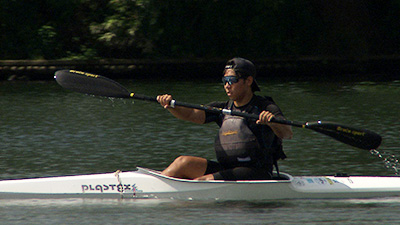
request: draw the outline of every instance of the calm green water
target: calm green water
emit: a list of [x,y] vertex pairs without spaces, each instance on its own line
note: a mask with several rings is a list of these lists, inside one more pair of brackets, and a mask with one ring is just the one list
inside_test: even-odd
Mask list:
[[[162,170],[176,157],[183,154],[199,156],[214,159],[212,142],[217,131],[216,124],[197,125],[175,119],[157,104],[138,101],[92,97],[64,90],[53,81],[43,82],[0,82],[0,179],[9,179],[109,172],[120,170],[133,170],[137,165]],[[246,223],[250,224],[271,223],[338,223],[343,222],[376,224],[400,222],[398,214],[400,199],[357,200],[246,202],[197,202],[150,200],[91,200],[71,199],[49,200],[0,200],[0,220],[1,224],[14,223],[31,223],[44,224],[67,223],[91,224],[95,223],[172,224]],[[320,120],[332,121],[372,130],[383,136],[383,142],[379,150],[400,159],[400,81],[374,83],[368,82],[346,83],[297,82],[271,83],[259,81],[262,90],[260,94],[272,96],[284,112],[288,119],[302,122]],[[340,172],[355,175],[394,175],[394,169],[386,168],[383,160],[365,151],[343,144],[321,134],[305,129],[293,128],[295,138],[284,142],[288,158],[280,163],[280,169],[293,175],[325,175]],[[164,93],[172,94],[177,100],[201,104],[226,99],[222,86],[218,82],[144,81],[119,81],[130,90],[151,96]]]

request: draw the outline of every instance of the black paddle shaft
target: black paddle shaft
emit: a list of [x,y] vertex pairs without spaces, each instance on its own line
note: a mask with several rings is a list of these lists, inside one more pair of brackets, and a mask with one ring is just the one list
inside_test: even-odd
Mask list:
[[[60,70],[55,73],[55,79],[64,88],[74,91],[87,94],[107,97],[120,98],[130,98],[148,101],[157,102],[156,98],[129,92],[124,86],[123,86],[117,82],[108,78],[99,75],[73,70]],[[381,136],[369,130],[356,128],[331,122],[320,122],[322,121],[302,123],[293,121],[274,118],[271,122],[289,125],[313,130],[319,133],[327,135],[339,141],[355,147],[367,150],[376,149],[381,144],[382,138]],[[179,106],[197,109],[219,114],[226,114],[254,119],[258,119],[259,115],[241,112],[201,105],[192,104],[173,100],[171,102],[171,106]]]

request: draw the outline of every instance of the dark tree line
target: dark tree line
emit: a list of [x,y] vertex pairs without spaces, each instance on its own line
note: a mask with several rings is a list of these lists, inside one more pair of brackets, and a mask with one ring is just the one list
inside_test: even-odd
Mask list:
[[0,59],[58,59],[137,58],[226,58],[235,55],[254,58],[273,57],[286,57],[302,55],[356,56],[375,55],[391,55],[400,53],[400,0],[381,1],[367,0],[354,1],[268,0],[154,0],[73,0],[66,1],[54,0],[0,0]]

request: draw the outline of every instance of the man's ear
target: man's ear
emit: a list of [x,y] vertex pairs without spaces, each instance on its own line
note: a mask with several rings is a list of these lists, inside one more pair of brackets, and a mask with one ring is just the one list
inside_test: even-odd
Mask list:
[[253,83],[254,79],[252,76],[248,76],[246,79],[246,84],[251,87],[252,83]]

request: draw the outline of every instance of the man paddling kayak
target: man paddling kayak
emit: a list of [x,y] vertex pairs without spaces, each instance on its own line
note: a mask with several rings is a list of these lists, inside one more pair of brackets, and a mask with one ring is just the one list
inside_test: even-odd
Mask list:
[[219,114],[215,114],[196,109],[181,107],[171,107],[170,103],[173,99],[171,95],[158,95],[156,100],[176,118],[200,124],[215,122],[221,127],[215,141],[215,150],[218,162],[208,160],[204,158],[192,156],[178,156],[161,174],[174,177],[201,180],[247,180],[272,179],[272,174],[273,166],[278,159],[283,159],[286,157],[282,150],[282,139],[288,139],[292,138],[292,133],[291,126],[270,122],[274,117],[285,119],[280,109],[273,101],[271,97],[263,97],[255,95],[254,92],[260,90],[255,80],[256,72],[254,64],[248,60],[241,58],[233,58],[227,62],[224,70],[222,79],[226,93],[230,100],[226,102],[211,102],[209,106],[250,113],[260,114],[258,121],[235,116]]

